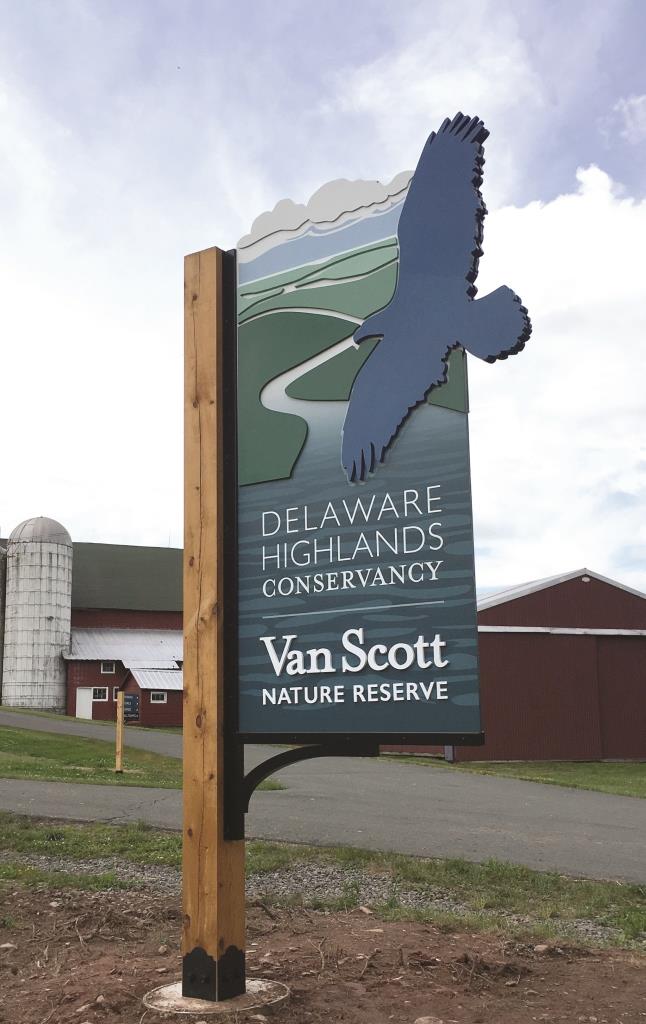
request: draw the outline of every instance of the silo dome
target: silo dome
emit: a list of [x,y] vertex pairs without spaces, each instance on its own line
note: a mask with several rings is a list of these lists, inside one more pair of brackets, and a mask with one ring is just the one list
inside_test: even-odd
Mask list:
[[6,558],[6,594],[2,704],[16,707],[31,707],[64,711],[66,696],[66,674],[63,654],[69,650],[71,631],[71,602],[73,546],[69,532],[59,523],[47,517],[36,517],[23,522],[13,530],[9,539]]
[[48,517],[36,517],[22,522],[13,530],[10,536],[10,541],[19,541],[26,542],[30,541],[51,543],[72,546],[72,540],[67,530],[58,522]]

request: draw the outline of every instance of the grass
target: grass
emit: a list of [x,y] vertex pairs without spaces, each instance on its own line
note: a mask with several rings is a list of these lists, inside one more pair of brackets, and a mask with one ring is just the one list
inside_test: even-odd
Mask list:
[[[260,841],[247,842],[247,873],[257,876],[304,863],[329,864],[371,875],[387,875],[403,889],[417,892],[429,902],[418,908],[408,907],[396,896],[386,904],[372,906],[376,914],[388,920],[425,920],[449,928],[499,930],[513,934],[539,936],[568,936],[575,921],[583,919],[616,931],[616,943],[644,942],[646,938],[646,887],[624,883],[569,878],[553,872],[542,873],[524,867],[492,860],[479,865],[460,859],[426,859],[347,848],[321,848]],[[17,861],[0,863],[0,881],[10,879],[30,883],[50,881],[54,885],[96,889],[131,886],[109,872],[97,875],[45,871],[20,864],[20,855],[47,854],[76,861],[112,856],[133,863],[181,868],[181,834],[159,831],[145,825],[112,826],[100,824],[74,825],[43,822],[8,814],[0,814],[0,849],[18,854]],[[360,887],[352,876],[326,900],[303,901],[302,897],[279,898],[269,890],[264,898],[269,903],[304,905],[335,910],[350,909],[359,905]],[[442,910],[428,904],[441,895],[460,905],[458,910]]]
[[646,762],[514,762],[510,763],[476,763],[464,768],[481,774],[496,775],[561,786],[640,798],[646,798]]
[[[21,715],[25,715],[59,721],[79,721],[79,719],[56,712],[27,708],[8,706],[4,704],[0,706],[2,713]],[[93,721],[88,724],[115,724],[101,721],[95,722]]]
[[[48,871],[33,867],[12,863],[0,864],[0,885],[4,882],[18,882],[31,886],[42,885],[57,889],[71,889],[100,892],[109,889],[128,889],[133,888],[133,884],[120,878],[114,872],[106,872],[98,874],[76,873],[71,873],[59,871]],[[12,927],[11,919],[0,919],[0,925],[3,920],[10,922],[4,927]]]
[[[114,743],[80,737],[0,726],[0,777],[54,781],[179,789],[182,785],[182,763],[180,759],[130,747],[124,750],[124,771],[121,775],[114,772],[115,754]],[[285,786],[273,779],[268,779],[258,788],[266,790],[283,790]]]
[[411,755],[385,754],[382,760],[391,759],[411,764],[418,764],[450,770],[512,778],[572,788],[591,790],[617,795],[646,798],[646,762],[561,762],[557,761],[539,762],[467,762],[451,764],[434,757],[418,757]]
[[[78,724],[82,723],[114,728],[116,722],[97,719],[87,720],[78,718],[60,713],[29,708],[13,707],[1,705],[0,710],[3,713],[32,716],[47,719],[58,722],[70,722]],[[134,726],[130,725],[126,728],[132,728],[138,731],[161,733],[182,734],[182,726],[163,726],[147,727],[138,725]]]

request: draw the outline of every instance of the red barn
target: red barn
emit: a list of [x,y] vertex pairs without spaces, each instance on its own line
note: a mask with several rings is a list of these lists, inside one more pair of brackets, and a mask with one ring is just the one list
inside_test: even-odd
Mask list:
[[71,652],[64,655],[68,664],[67,679],[67,714],[81,718],[104,720],[115,720],[117,695],[120,688],[126,694],[125,713],[128,722],[145,726],[182,725],[182,631],[175,630],[129,628],[73,628]]
[[[454,751],[458,760],[586,760],[646,758],[646,595],[586,569],[529,583],[481,599],[478,604],[478,618],[482,716],[486,742],[482,747],[459,747]],[[408,748],[397,749],[435,751],[439,748]]]
[[579,570],[486,597],[479,604],[479,636],[483,713],[486,741],[484,748],[458,751],[462,759],[507,760],[511,759],[580,760],[646,758],[646,595],[585,569]]
[[127,722],[144,726],[182,726],[182,552],[178,549],[76,542],[74,546],[71,623],[71,650],[63,656],[67,665],[67,714],[97,720],[116,720],[116,693],[121,687],[126,695],[125,708]]

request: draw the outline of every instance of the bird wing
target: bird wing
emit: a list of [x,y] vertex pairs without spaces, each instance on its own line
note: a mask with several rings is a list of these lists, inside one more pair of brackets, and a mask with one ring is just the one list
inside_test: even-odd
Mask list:
[[478,261],[481,254],[482,228],[486,208],[479,190],[484,162],[483,144],[489,133],[480,119],[458,113],[452,120],[446,119],[438,131],[431,133],[422,152],[401,212],[398,229],[400,256],[399,276],[402,284],[408,274],[464,279],[468,296],[473,296],[476,290],[473,284],[477,275]]
[[343,428],[342,443],[342,463],[349,482],[364,480],[383,460],[385,451],[411,410],[423,401],[432,385],[446,381],[448,348],[441,355],[430,346],[423,355],[421,366],[418,358],[392,366],[392,349],[382,340],[361,368],[354,382]]

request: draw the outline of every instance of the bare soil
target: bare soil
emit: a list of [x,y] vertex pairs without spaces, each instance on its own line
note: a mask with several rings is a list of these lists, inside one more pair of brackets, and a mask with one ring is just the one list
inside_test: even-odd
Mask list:
[[[630,951],[523,945],[489,934],[446,933],[423,923],[388,923],[358,909],[347,914],[277,909],[255,904],[248,911],[248,975],[281,980],[292,988],[292,1002],[273,1016],[274,1024],[385,1024],[390,1021],[411,1023],[426,1015],[448,1024],[525,1024],[532,1021],[601,1022],[608,1024],[646,1024],[646,957]],[[160,896],[139,892],[90,893],[16,887],[5,889],[0,901],[0,1022],[15,1024],[156,1024],[166,1019],[142,1008],[142,997],[148,990],[179,978],[180,905],[177,896]]]

